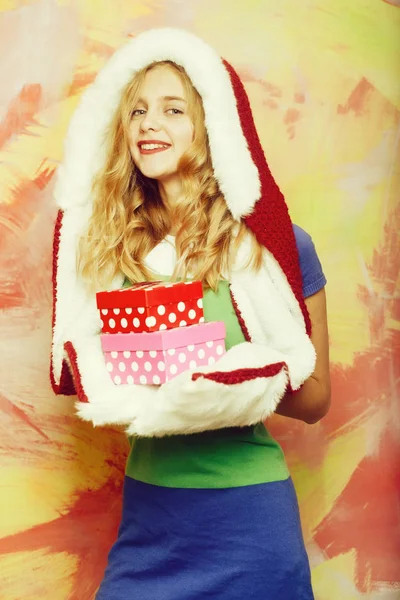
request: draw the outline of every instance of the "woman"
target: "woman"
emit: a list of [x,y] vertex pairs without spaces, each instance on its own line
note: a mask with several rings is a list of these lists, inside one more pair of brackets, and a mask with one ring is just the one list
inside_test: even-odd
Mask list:
[[[313,598],[309,567],[302,538],[296,498],[282,451],[261,423],[273,412],[314,423],[328,411],[330,394],[324,277],[310,237],[290,221],[285,202],[269,171],[254,126],[245,90],[233,69],[202,41],[187,32],[166,29],[144,32],[114,55],[85,95],[71,123],[55,193],[60,210],[55,232],[53,341],[51,379],[56,393],[77,393],[79,415],[97,425],[123,423],[133,438],[126,471],[122,522],[97,599],[196,600],[200,598],[306,600]],[[99,323],[95,303],[95,290],[117,288],[137,281],[177,277],[203,280],[205,320],[225,320],[227,353],[214,365],[185,372],[162,386],[114,385],[107,374],[99,340]]]

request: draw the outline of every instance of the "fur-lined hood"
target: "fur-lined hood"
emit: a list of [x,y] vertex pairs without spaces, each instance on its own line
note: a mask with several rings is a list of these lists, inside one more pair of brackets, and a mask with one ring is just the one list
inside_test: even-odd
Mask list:
[[[202,98],[214,173],[231,213],[236,220],[244,219],[265,249],[264,266],[257,275],[237,267],[232,271],[231,292],[241,326],[248,341],[273,351],[270,358],[261,351],[262,364],[257,364],[258,371],[251,376],[247,373],[238,381],[236,376],[220,377],[204,371],[203,376],[226,387],[265,378],[277,378],[270,366],[282,362],[282,390],[274,396],[274,406],[289,386],[296,390],[312,372],[315,364],[315,352],[309,339],[310,323],[302,294],[301,277],[293,229],[284,199],[269,170],[255,127],[248,99],[243,86],[234,69],[203,41],[187,31],[167,28],[148,31],[133,39],[114,54],[82,97],[80,104],[72,117],[65,144],[65,157],[58,171],[55,189],[55,200],[59,208],[54,240],[54,302],[51,380],[56,393],[78,393],[79,399],[90,403],[107,402],[106,395],[128,398],[133,389],[118,392],[106,373],[99,340],[99,324],[94,297],[87,292],[76,271],[76,251],[79,238],[86,227],[92,211],[92,182],[105,160],[104,134],[119,103],[121,92],[137,71],[154,62],[169,60],[183,67]],[[238,370],[236,363],[229,367],[229,359],[224,358],[224,374]],[[238,258],[241,265],[250,248],[244,244]],[[122,275],[113,282],[114,289],[122,285]],[[107,422],[121,422],[110,414]],[[87,406],[85,418],[92,418]],[[125,389],[138,386],[117,386]]]

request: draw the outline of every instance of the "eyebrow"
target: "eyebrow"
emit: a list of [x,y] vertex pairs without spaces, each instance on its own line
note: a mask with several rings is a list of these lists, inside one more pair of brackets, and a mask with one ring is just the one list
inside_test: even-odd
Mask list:
[[[165,101],[178,101],[182,102],[186,104],[187,103],[185,99],[181,97],[175,96],[165,96],[161,98],[161,99]],[[146,104],[146,102],[143,98],[139,98],[137,103],[141,103]]]
[[173,101],[177,100],[186,103],[186,100],[184,98],[175,96],[164,96],[164,98],[163,99],[167,101]]

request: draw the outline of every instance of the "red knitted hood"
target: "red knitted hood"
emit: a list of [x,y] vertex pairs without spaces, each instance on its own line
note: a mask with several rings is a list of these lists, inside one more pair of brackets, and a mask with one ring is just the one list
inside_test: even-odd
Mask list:
[[137,71],[156,61],[169,60],[184,67],[194,86],[202,97],[206,118],[206,124],[215,176],[229,208],[235,219],[245,218],[248,225],[255,233],[260,243],[269,249],[283,270],[301,308],[309,333],[310,325],[302,294],[301,277],[294,235],[285,200],[268,167],[255,126],[248,98],[242,83],[234,69],[203,41],[185,30],[163,28],[144,32],[118,50],[100,72],[93,85],[84,93],[80,104],[73,116],[66,142],[64,162],[59,171],[55,194],[59,205],[63,210],[75,206],[90,206],[93,177],[102,165],[104,160],[103,136],[117,106],[123,89]]
[[[214,174],[231,214],[237,221],[244,219],[259,241],[266,249],[264,266],[258,275],[233,269],[231,291],[242,326],[254,346],[245,350],[256,358],[241,376],[241,380],[253,381],[256,389],[261,377],[280,388],[270,392],[268,410],[273,410],[287,386],[297,389],[312,372],[315,364],[315,352],[309,339],[310,323],[302,292],[301,275],[294,233],[285,200],[270,172],[258,137],[246,92],[235,70],[204,42],[190,33],[175,29],[155,29],[141,34],[116,52],[83,95],[80,103],[72,118],[66,139],[64,160],[58,171],[55,192],[56,203],[60,209],[54,241],[54,302],[51,380],[56,393],[78,393],[79,399],[102,406],[102,401],[114,403],[128,391],[114,389],[105,370],[99,339],[99,322],[94,299],[87,291],[76,271],[76,255],[78,240],[85,230],[92,213],[92,181],[105,162],[104,135],[119,104],[122,91],[136,73],[148,65],[160,61],[171,61],[183,67],[202,98]],[[107,422],[121,422],[112,405],[108,411]],[[237,382],[233,371],[221,379],[215,378],[225,384]],[[122,274],[113,281],[113,288],[121,287],[123,279]],[[231,369],[238,373],[238,365],[233,361]],[[125,400],[121,404],[121,415],[125,410]],[[89,411],[84,418],[92,418]]]

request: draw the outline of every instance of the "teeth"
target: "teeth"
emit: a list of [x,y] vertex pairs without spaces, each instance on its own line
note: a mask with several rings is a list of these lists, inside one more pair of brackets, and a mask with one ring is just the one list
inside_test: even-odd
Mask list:
[[168,148],[168,145],[156,144],[141,144],[141,148],[147,150],[151,150],[161,148]]

